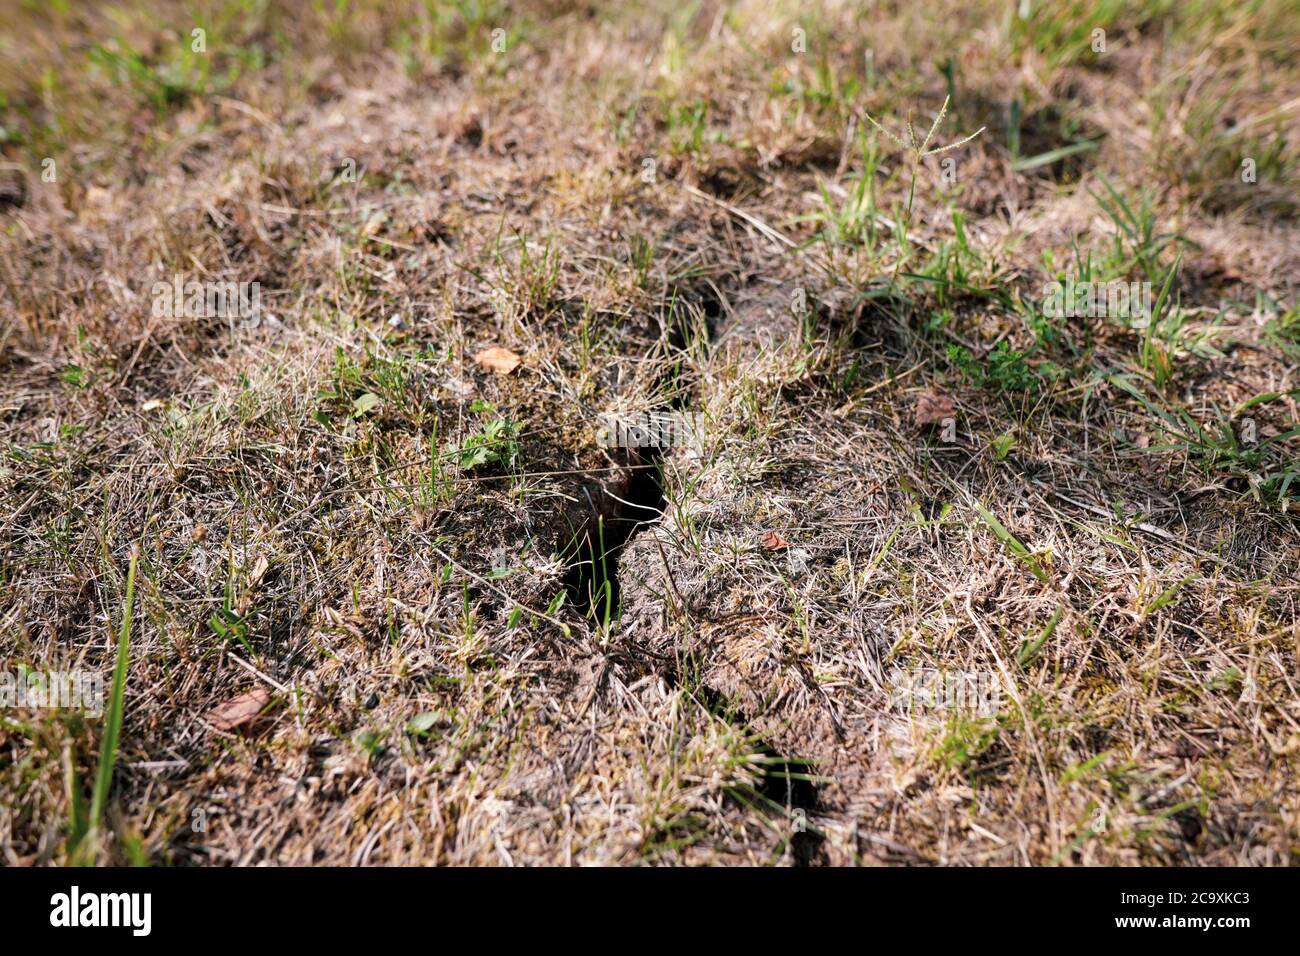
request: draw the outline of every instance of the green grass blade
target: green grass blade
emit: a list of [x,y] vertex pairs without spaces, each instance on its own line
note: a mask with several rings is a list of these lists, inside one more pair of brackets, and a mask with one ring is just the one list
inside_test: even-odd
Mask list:
[[1144,616],[1151,614],[1170,604],[1182,588],[1189,582],[1195,579],[1195,575],[1190,575],[1183,578],[1162,592],[1145,610]]
[[1182,257],[1180,253],[1167,272],[1151,314],[1149,328],[1155,328],[1162,319],[1167,301],[1175,279],[1180,269]]
[[1012,165],[1013,172],[1021,172],[1052,164],[1070,156],[1083,152],[1095,151],[1099,144],[1095,141],[1081,141],[1033,156],[1015,160]]
[[111,694],[105,714],[105,725],[90,812],[90,827],[97,831],[101,824],[111,785],[120,738],[123,713],[125,684],[129,658],[129,645],[133,613],[135,585],[138,557],[133,555],[129,566],[125,602],[114,670]]
[[89,829],[89,824],[85,802],[78,776],[70,753],[65,752],[65,794],[68,802],[69,828],[67,843],[67,853],[70,861],[75,861],[79,859],[85,837]]
[[976,502],[975,508],[985,523],[1011,553],[1025,564],[1028,569],[1042,582],[1047,583],[1048,578],[1037,559],[1022,542],[1009,532],[993,514]]
[[1063,607],[1057,607],[1044,629],[1037,638],[1022,645],[1017,655],[1017,663],[1023,669],[1030,666],[1046,642],[1053,634],[1063,615]]

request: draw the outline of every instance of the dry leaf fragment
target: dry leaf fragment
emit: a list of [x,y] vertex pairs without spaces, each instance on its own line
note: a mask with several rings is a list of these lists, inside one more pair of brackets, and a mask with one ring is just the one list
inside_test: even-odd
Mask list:
[[770,551],[782,550],[788,547],[788,542],[779,534],[772,531],[768,531],[761,536],[760,541],[763,548]]
[[261,713],[271,701],[271,693],[266,689],[260,687],[251,691],[233,698],[207,712],[204,716],[205,720],[218,730],[231,731],[247,726],[257,720]]
[[265,576],[270,566],[268,559],[264,556],[259,556],[255,562],[248,576],[248,583],[250,587],[254,587],[258,585]]
[[511,350],[500,347],[491,347],[477,353],[474,357],[474,361],[481,367],[489,370],[498,374],[507,375],[514,371],[521,363],[520,357]]
[[920,426],[943,423],[947,419],[954,419],[956,415],[956,408],[951,398],[933,391],[924,391],[918,397],[915,413],[915,425]]
[[456,377],[449,377],[443,382],[444,386],[451,394],[462,398],[466,398],[474,394],[475,387],[472,383]]

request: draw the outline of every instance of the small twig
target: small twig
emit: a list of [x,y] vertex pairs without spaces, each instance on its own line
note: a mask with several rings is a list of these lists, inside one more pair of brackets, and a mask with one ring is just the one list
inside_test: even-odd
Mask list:
[[264,681],[278,691],[285,694],[290,694],[292,689],[278,682],[233,652],[228,652],[228,656],[236,663]]
[[[1198,549],[1181,540],[1171,533],[1148,522],[1132,522],[1127,525],[1152,535],[1170,543],[1179,548],[1203,558],[1217,563],[1221,566],[1231,568],[1237,567],[1215,554]],[[1118,516],[1099,507],[1087,504],[1068,497],[1054,490],[1049,489],[1049,493],[1059,500],[1075,506],[1094,514],[1114,520]]]

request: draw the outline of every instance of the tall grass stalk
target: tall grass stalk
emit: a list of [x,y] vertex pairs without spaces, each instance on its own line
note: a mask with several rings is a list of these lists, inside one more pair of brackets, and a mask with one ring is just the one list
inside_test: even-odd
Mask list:
[[120,630],[110,698],[105,713],[105,724],[93,793],[89,819],[91,840],[97,841],[111,786],[120,741],[124,704],[125,685],[129,659],[129,647],[134,604],[135,581],[139,556],[133,553],[129,565],[125,601]]
[[911,164],[908,199],[901,226],[899,255],[896,260],[890,284],[891,291],[894,287],[904,254],[903,246],[907,241],[910,230],[915,189],[920,164],[924,158],[953,150],[968,143],[985,131],[986,127],[982,127],[974,133],[948,145],[931,149],[929,144],[947,112],[950,100],[948,96],[923,141],[918,143],[909,110],[907,125],[907,143],[884,127],[867,113],[866,118],[878,130],[892,140],[910,156]]

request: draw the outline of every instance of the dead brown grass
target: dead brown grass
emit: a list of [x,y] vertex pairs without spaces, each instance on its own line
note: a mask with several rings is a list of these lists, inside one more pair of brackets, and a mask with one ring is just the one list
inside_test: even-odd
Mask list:
[[[936,8],[721,4],[634,12],[546,2],[473,20],[420,5],[357,4],[340,18],[305,4],[207,9],[208,59],[184,56],[191,22],[176,4],[21,13],[3,28],[4,181],[0,212],[0,439],[0,645],[7,670],[111,669],[128,553],[142,551],[123,743],[100,859],[181,864],[960,863],[1289,864],[1297,847],[1298,486],[1271,498],[1261,481],[1297,468],[1296,298],[1295,143],[1300,77],[1285,55],[1298,27],[1285,5],[1147,5],[1106,20],[1108,51],[1100,57],[1054,33],[1092,26],[1073,4],[1047,4],[1028,26],[987,3]],[[0,715],[0,856],[9,864],[67,863],[71,793],[93,777],[101,722],[77,713],[11,709]],[[1101,317],[1042,324],[1024,304],[1087,256],[1131,279],[1182,251],[1180,328],[1142,352],[1143,334]],[[922,166],[906,245],[907,161],[864,118],[928,128],[949,90],[934,51],[952,55],[955,95],[940,141],[988,129],[958,152],[955,184],[935,157]],[[154,316],[150,289],[174,277],[261,283],[260,321]],[[599,412],[671,407],[705,416],[704,447],[633,451],[599,447]],[[908,680],[929,672],[986,677],[998,690],[993,710],[907,701]],[[1270,451],[1251,463],[1173,439],[1163,412],[1238,435],[1247,414]],[[611,556],[622,604],[614,621],[584,612],[582,563],[603,534],[629,539]],[[1135,253],[1100,207],[1107,181],[1183,242]],[[462,449],[499,418],[519,427],[509,460],[466,465]],[[256,687],[272,695],[261,722],[223,731],[204,715]],[[1029,169],[1015,168],[1006,117],[1020,100],[1022,158],[1094,137],[1099,147]],[[953,399],[953,439],[914,417],[923,390]],[[518,372],[496,376],[471,360],[490,345],[522,356]],[[875,205],[855,204],[868,144]],[[987,509],[1029,553],[1016,557],[979,510]],[[1236,176],[1242,154],[1258,159],[1257,183]]]

